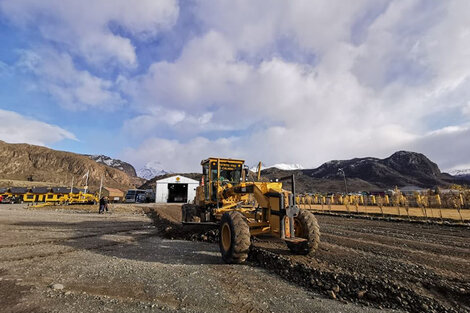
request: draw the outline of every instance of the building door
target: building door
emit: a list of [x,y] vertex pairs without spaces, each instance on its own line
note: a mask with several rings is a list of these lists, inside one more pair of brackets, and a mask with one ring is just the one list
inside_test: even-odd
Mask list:
[[185,203],[187,202],[188,190],[188,184],[181,184],[177,183],[179,184],[168,184],[168,203]]

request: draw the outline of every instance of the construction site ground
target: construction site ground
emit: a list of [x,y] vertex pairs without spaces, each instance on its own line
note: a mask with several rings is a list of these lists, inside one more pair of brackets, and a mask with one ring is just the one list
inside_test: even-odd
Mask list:
[[114,205],[109,214],[98,215],[96,207],[81,206],[34,208],[26,208],[22,205],[0,205],[0,307],[3,312],[144,312],[176,311],[199,312],[378,312],[387,309],[398,311],[427,312],[469,312],[470,303],[470,229],[466,227],[372,220],[318,215],[322,234],[320,247],[314,257],[292,255],[281,241],[264,237],[254,239],[247,265],[228,265],[221,262],[216,242],[217,230],[180,226],[180,205]]
[[[276,274],[252,264],[242,265],[226,265],[221,262],[217,244],[165,239],[159,235],[160,231],[145,213],[149,207],[121,206],[112,207],[110,214],[98,215],[96,207],[79,206],[25,209],[23,205],[0,205],[0,312],[7,312],[220,312],[380,312],[376,309],[332,300],[283,279]],[[169,212],[179,210],[179,206],[166,207]]]

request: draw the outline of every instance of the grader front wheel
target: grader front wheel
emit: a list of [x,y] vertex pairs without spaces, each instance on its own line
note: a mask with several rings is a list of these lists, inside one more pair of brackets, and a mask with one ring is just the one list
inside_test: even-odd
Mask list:
[[300,242],[292,242],[286,241],[288,247],[293,253],[302,255],[313,254],[317,250],[320,239],[319,225],[315,217],[311,212],[304,210],[300,210],[298,216],[294,218],[295,237],[307,239],[306,241]]
[[232,211],[224,214],[221,219],[219,235],[219,245],[223,260],[227,263],[243,263],[247,258],[250,245],[250,230],[245,218],[240,212]]

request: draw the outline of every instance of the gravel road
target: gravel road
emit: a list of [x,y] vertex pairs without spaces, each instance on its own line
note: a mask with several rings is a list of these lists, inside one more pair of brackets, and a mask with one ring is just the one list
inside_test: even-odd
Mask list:
[[126,211],[122,209],[111,214],[102,215],[86,212],[58,210],[29,210],[20,205],[0,205],[0,307],[2,312],[168,312],[176,311],[203,312],[384,312],[373,308],[331,300],[291,283],[268,271],[252,265],[222,265],[217,244],[164,239],[158,236],[159,231],[145,214],[135,210]]

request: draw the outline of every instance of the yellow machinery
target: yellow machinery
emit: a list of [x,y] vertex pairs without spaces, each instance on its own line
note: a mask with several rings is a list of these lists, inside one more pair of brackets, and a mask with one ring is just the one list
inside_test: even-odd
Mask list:
[[0,195],[7,201],[18,203],[27,203],[31,204],[38,203],[44,203],[49,205],[56,204],[93,204],[99,201],[97,194],[84,193],[81,191],[75,192],[71,192],[70,188],[61,187],[55,188],[48,188],[44,187],[40,189],[17,187],[12,187],[10,188],[5,188],[1,190]]
[[219,245],[223,260],[228,263],[240,263],[246,260],[251,242],[249,237],[268,233],[284,240],[291,251],[297,254],[311,254],[317,249],[320,238],[319,227],[316,219],[311,212],[299,209],[295,202],[295,181],[292,175],[292,192],[284,190],[281,182],[260,182],[259,170],[257,181],[248,181],[248,168],[244,166],[244,160],[209,158],[201,162],[203,174],[201,184],[197,189],[194,204],[184,204],[182,210],[183,224],[196,224],[217,225],[219,229]]
[[69,204],[93,204],[98,202],[99,200],[97,195],[86,193],[79,192],[78,194],[71,193],[67,196],[69,197],[64,197],[65,202]]
[[29,192],[29,188],[19,187],[11,187],[7,188],[4,188],[2,195],[3,197],[3,201],[9,203],[18,203],[22,202],[25,195]]

